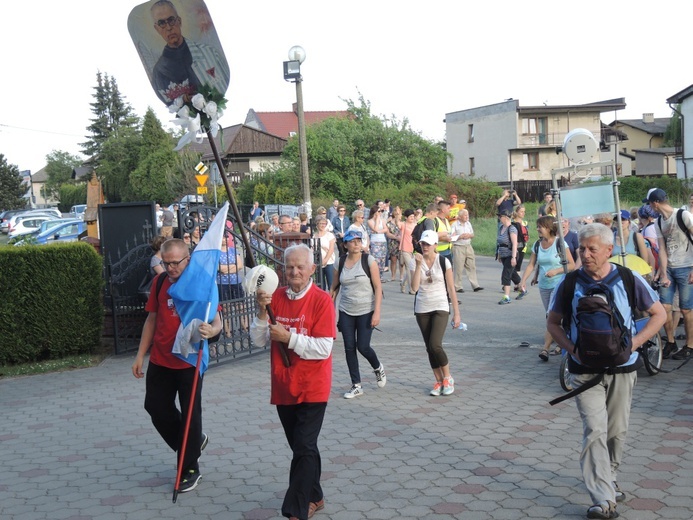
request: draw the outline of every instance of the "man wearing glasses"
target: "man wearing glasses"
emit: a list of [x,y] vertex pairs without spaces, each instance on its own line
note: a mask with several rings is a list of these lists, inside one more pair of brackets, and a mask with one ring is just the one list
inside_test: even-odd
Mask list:
[[356,209],[363,212],[363,214],[364,220],[368,220],[370,212],[370,208],[365,207],[364,201],[360,199],[359,199],[355,201],[356,205]]
[[337,216],[331,220],[335,235],[337,239],[337,244],[340,256],[346,254],[346,249],[343,240],[344,235],[347,231],[351,223],[349,218],[346,214],[346,206],[339,204],[337,210]]
[[288,233],[292,231],[292,218],[287,215],[281,215],[279,218],[279,233]]
[[186,39],[182,34],[182,20],[171,0],[158,0],[152,6],[150,10],[154,24],[154,28],[166,43],[161,55],[154,67],[152,80],[156,93],[163,102],[169,105],[177,98],[184,95],[193,96],[203,84],[212,87],[223,95],[227,90],[230,78],[229,66],[223,54],[213,47]]
[[[160,274],[153,280],[151,293],[145,309],[148,313],[142,332],[137,355],[132,367],[133,376],[139,379],[144,377],[143,367],[145,354],[151,349],[146,375],[146,390],[144,407],[150,415],[155,428],[171,449],[178,453],[181,447],[188,408],[193,405],[192,416],[179,487],[180,494],[196,488],[201,478],[198,460],[208,441],[208,437],[202,431],[201,402],[202,376],[198,383],[194,403],[190,400],[196,368],[171,353],[181,321],[167,290],[179,279],[189,262],[190,256],[188,245],[181,239],[170,239],[162,244],[161,251],[165,272]],[[220,333],[223,326],[218,312],[212,323],[200,324],[199,331],[202,338],[208,339]],[[157,284],[160,276],[166,277],[162,285]],[[176,395],[180,403],[180,411],[176,405]]]

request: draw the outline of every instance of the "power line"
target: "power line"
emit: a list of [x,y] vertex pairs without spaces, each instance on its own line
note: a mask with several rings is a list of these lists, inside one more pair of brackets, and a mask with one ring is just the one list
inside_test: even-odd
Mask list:
[[12,129],[16,129],[33,132],[44,133],[49,134],[66,136],[73,137],[86,138],[83,135],[71,134],[46,130],[35,129],[16,126],[4,124],[0,123],[0,127],[4,127]]

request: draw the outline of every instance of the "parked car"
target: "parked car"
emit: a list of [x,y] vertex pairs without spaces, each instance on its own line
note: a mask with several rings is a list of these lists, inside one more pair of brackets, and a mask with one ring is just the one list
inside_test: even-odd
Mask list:
[[3,212],[0,223],[0,232],[7,234],[9,230],[9,221],[11,217],[15,215],[26,211],[26,209],[18,209],[14,210],[7,210]]
[[36,243],[39,245],[43,245],[58,242],[67,242],[78,241],[79,235],[87,229],[86,223],[80,220],[73,220],[58,225],[36,236]]
[[38,229],[27,234],[17,237],[19,240],[14,245],[24,245],[28,243],[33,243],[38,235],[45,232],[54,227],[68,222],[79,222],[79,219],[67,218],[60,219],[48,220],[42,223]]
[[78,204],[80,205],[76,205],[72,206],[69,213],[70,217],[74,218],[78,218],[84,221],[85,213],[87,206],[86,204]]
[[56,216],[54,212],[48,211],[33,211],[23,212],[13,215],[9,220],[8,230],[8,234],[12,233],[17,226],[20,221],[27,219],[32,219],[40,217],[46,217],[49,219],[54,219],[61,218],[61,216]]
[[51,216],[26,216],[28,217],[21,218],[9,229],[8,236],[11,239],[23,235],[32,233],[34,231],[38,230],[42,223],[53,220],[56,220]]

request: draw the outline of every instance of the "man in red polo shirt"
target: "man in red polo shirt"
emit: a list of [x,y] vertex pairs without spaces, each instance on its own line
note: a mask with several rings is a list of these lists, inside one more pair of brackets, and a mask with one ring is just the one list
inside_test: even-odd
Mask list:
[[[199,378],[194,401],[190,401],[196,368],[171,353],[181,321],[167,290],[179,279],[188,264],[190,257],[189,248],[182,239],[169,239],[162,244],[161,251],[165,272],[160,274],[153,280],[151,293],[145,308],[148,313],[142,332],[138,352],[132,367],[132,374],[139,379],[144,377],[143,369],[144,357],[151,347],[150,357],[146,375],[146,392],[144,405],[160,435],[171,448],[178,453],[182,444],[185,422],[189,407],[193,405],[193,410],[179,488],[180,493],[191,491],[197,486],[201,478],[198,461],[202,450],[207,445],[208,437],[202,433],[201,396],[203,377]],[[199,329],[201,336],[208,339],[220,333],[222,325],[218,312],[212,323],[203,323]],[[166,277],[158,291],[158,279],[161,275]],[[180,411],[176,405],[176,395],[180,403]]]
[[[295,244],[285,250],[285,270],[288,287],[279,288],[271,295],[261,290],[257,291],[258,313],[251,326],[250,332],[253,343],[261,348],[271,342],[271,403],[275,405],[287,439],[293,453],[288,488],[281,509],[282,515],[296,520],[305,520],[324,507],[323,491],[320,484],[321,460],[317,443],[331,389],[332,369],[332,348],[336,333],[334,306],[329,294],[314,284],[311,278],[316,268],[311,250],[304,244]],[[277,322],[274,326],[268,322],[267,305],[271,307]],[[282,359],[282,348],[288,356],[290,367],[286,367]]]

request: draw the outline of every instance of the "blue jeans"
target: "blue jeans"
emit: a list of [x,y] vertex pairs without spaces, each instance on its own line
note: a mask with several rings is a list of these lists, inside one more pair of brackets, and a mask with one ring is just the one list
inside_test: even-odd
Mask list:
[[322,268],[323,278],[323,289],[329,292],[333,281],[334,268],[334,264],[329,264]]
[[380,368],[380,363],[376,354],[370,345],[372,330],[371,323],[373,312],[358,316],[352,316],[340,310],[339,315],[339,329],[342,334],[345,350],[346,359],[352,384],[360,384],[361,381],[357,354],[357,350],[365,357],[374,370]]
[[693,286],[688,284],[688,277],[691,271],[692,267],[685,267],[677,268],[667,267],[667,277],[671,282],[669,287],[660,287],[659,292],[661,303],[665,305],[672,305],[675,292],[678,287],[679,292],[679,308],[685,310],[693,309]]

